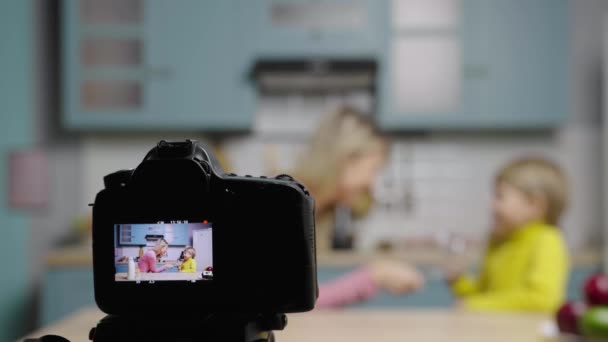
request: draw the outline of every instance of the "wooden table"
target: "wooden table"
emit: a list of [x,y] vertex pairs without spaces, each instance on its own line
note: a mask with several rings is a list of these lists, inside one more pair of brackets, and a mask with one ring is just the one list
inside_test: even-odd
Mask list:
[[[404,261],[412,264],[426,266],[434,266],[443,265],[445,261],[443,251],[436,248],[420,248],[422,249],[404,250],[380,253],[348,251],[336,251],[326,254],[317,254],[317,262],[319,266],[351,266],[364,264],[381,257]],[[85,266],[92,267],[92,250],[91,245],[87,244],[61,248],[50,252],[46,258],[47,266],[52,267],[66,267],[75,266],[80,267]],[[576,250],[571,257],[571,263],[575,266],[594,266],[600,264],[602,257],[602,251],[593,249]],[[479,257],[484,251],[480,249],[470,248],[460,257],[465,263],[474,264],[479,261]]]
[[[171,280],[179,280],[183,281],[194,280],[202,280],[201,273],[197,272],[188,273],[180,272],[167,272],[165,273],[162,272],[158,273],[141,273],[135,278],[144,282],[148,281]],[[115,281],[127,281],[127,273],[115,273]],[[135,281],[134,279],[130,281]]]
[[[293,314],[288,315],[289,322],[285,331],[276,332],[277,342],[327,342],[341,341],[356,342],[421,341],[512,342],[543,341],[539,331],[540,325],[547,320],[546,316],[530,314],[500,314],[476,313],[448,310],[345,310],[343,311],[314,311],[309,313]],[[29,337],[37,337],[47,334],[56,334],[64,336],[73,342],[80,341],[88,341],[88,332],[104,314],[95,308],[88,308],[74,314],[68,318],[32,333]]]

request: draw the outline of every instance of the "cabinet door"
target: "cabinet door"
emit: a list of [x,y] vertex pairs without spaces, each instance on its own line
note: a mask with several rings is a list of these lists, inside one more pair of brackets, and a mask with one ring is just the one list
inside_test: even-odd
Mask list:
[[284,57],[305,58],[310,56],[319,57],[336,57],[351,58],[375,56],[379,53],[380,45],[379,39],[382,27],[381,18],[382,1],[370,0],[264,0],[260,1],[244,1],[240,4],[247,8],[242,19],[246,26],[245,30],[252,42],[253,53],[255,57]]
[[132,236],[133,236],[131,244],[132,245],[146,246],[147,242],[146,238],[147,232],[147,230],[141,229],[134,229],[132,232]]
[[[402,2],[409,6],[428,6],[433,3],[444,8],[442,20],[450,17],[447,13],[454,12],[457,18],[452,30],[439,27],[435,29],[422,28],[403,32],[394,29],[389,32],[387,44],[389,53],[384,57],[385,67],[380,80],[379,124],[386,129],[476,129],[551,128],[562,122],[568,110],[568,70],[569,38],[568,5],[566,0],[540,0],[536,1],[516,0],[392,0],[393,12],[396,3]],[[437,25],[438,20],[426,20]]]
[[66,0],[62,5],[62,54],[64,97],[63,113],[64,125],[68,128],[83,128],[87,129],[110,125],[119,125],[124,121],[136,119],[141,120],[144,115],[144,103],[143,90],[145,86],[142,76],[144,58],[142,49],[144,45],[141,29],[144,2],[135,0],[111,0],[104,2],[97,0]]
[[238,41],[238,28],[232,19],[238,7],[237,1],[210,0],[206,1],[184,0],[169,1],[151,0],[67,0],[63,6],[64,20],[63,32],[64,40],[65,107],[64,122],[68,128],[87,129],[161,129],[242,130],[250,127],[255,109],[254,89],[247,80],[242,45]]
[[235,20],[238,12],[238,2],[222,0],[210,1],[188,0],[171,1],[157,0],[147,0],[145,20],[146,43],[146,107],[151,116],[165,127],[193,127],[205,129],[247,129],[251,124],[255,108],[255,94],[252,84],[248,81],[241,41],[240,28]]
[[564,120],[569,110],[568,91],[570,82],[569,75],[570,33],[569,26],[569,2],[565,0],[492,0],[487,8],[487,20],[483,28],[487,33],[487,48],[483,53],[487,61],[488,69],[482,106],[485,118],[499,125],[518,127],[551,127]]
[[465,52],[464,33],[472,23],[466,15],[462,1],[458,0],[389,0],[385,3],[387,7],[385,51],[382,60],[379,83],[379,125],[387,129],[422,129],[441,126],[448,122],[456,120],[472,110],[473,104],[470,100],[471,91],[464,88],[463,71]]
[[169,243],[169,245],[174,246],[183,246],[190,245],[190,231],[187,224],[172,224],[170,231],[166,225],[165,228],[165,238]]
[[[38,321],[39,325],[44,326],[57,321],[74,312],[86,307],[90,307],[95,305],[93,282],[93,270],[90,266],[82,267],[66,267],[52,268],[43,275],[44,280],[41,284],[40,315]],[[88,327],[79,327],[82,329],[88,329]]]

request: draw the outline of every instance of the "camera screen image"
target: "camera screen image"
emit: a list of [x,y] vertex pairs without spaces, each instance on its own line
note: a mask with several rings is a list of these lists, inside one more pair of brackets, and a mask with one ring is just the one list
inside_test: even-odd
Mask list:
[[114,224],[114,233],[115,281],[132,281],[138,283],[153,283],[161,281],[186,281],[191,282],[213,280],[212,224],[206,221],[196,223],[181,221],[158,222],[149,224]]

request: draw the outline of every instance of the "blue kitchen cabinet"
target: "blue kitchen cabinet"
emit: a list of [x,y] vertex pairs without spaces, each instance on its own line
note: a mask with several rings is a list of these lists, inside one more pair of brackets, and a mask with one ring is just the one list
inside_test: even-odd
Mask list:
[[[138,225],[134,228],[127,228],[123,227],[120,233],[121,239],[121,245],[129,246],[146,246],[148,243],[147,237],[151,235],[158,236],[165,236],[171,246],[183,246],[190,245],[190,236],[187,223],[183,225],[177,224],[173,225],[173,229],[171,232],[167,232],[164,227],[159,227],[155,225],[151,225],[148,227],[144,224],[145,229],[141,229],[143,225]],[[123,236],[124,231],[128,232],[128,236]],[[167,237],[171,234],[171,238]]]
[[490,20],[486,24],[488,39],[488,48],[484,50],[488,67],[487,80],[481,81],[484,91],[480,97],[482,110],[479,116],[495,121],[497,125],[511,125],[531,127],[549,127],[564,121],[570,108],[568,99],[570,83],[569,73],[570,67],[569,61],[570,49],[569,10],[570,2],[565,0],[513,0],[505,1],[494,0],[488,8],[487,16]]
[[176,230],[174,234],[172,242],[170,242],[171,247],[172,246],[186,246],[191,245],[190,241],[190,237],[188,233],[184,231]]
[[190,233],[189,224],[172,224],[170,230],[165,229],[164,234],[168,241],[170,246],[183,246],[190,245]]
[[[78,310],[87,307],[95,306],[93,279],[93,269],[89,266],[83,266],[81,267],[51,267],[44,275],[44,280],[42,283],[42,289],[40,314],[38,322],[41,326],[45,326],[50,323],[55,322]],[[92,327],[81,327],[84,329],[88,329]]]
[[147,242],[146,237],[149,233],[148,234],[147,230],[136,229],[135,231],[134,229],[132,233],[133,237],[132,242],[131,244],[139,246],[143,246],[147,245]]
[[[386,2],[386,30],[379,84],[378,124],[388,130],[453,129],[545,129],[555,127],[565,120],[569,107],[568,97],[570,40],[569,3],[565,0],[458,0],[460,21],[451,27],[431,28],[427,27],[402,29],[395,28],[389,15],[395,2]],[[438,80],[453,85],[453,89],[440,84],[421,95],[428,97],[429,110],[415,105],[421,98],[410,95],[433,79],[432,69],[438,65],[446,70]],[[409,77],[421,68],[417,63],[421,60],[432,61],[424,66],[431,70],[430,77]],[[415,56],[415,46],[431,46],[433,55],[425,55],[426,51],[420,48],[420,56]],[[432,107],[436,103],[445,103],[449,105]],[[399,54],[399,46],[406,52]],[[445,67],[446,63],[455,63],[450,67]],[[409,81],[404,83],[399,77]]]
[[381,47],[380,38],[382,34],[382,1],[367,0],[262,0],[260,1],[242,1],[240,14],[243,30],[243,34],[247,36],[251,55],[254,59],[261,58],[293,58],[298,59],[311,57],[356,59],[378,57]]
[[251,127],[255,107],[255,91],[247,77],[246,61],[239,26],[226,18],[234,17],[239,6],[238,1],[214,0],[205,1],[189,0],[170,1],[154,0],[133,1],[68,0],[63,3],[63,48],[64,102],[63,125],[70,129],[93,130],[117,129],[136,130],[157,130],[161,129],[222,131],[229,130],[244,130]]
[[[122,226],[119,234],[120,240],[120,244],[124,246],[145,246],[147,243],[146,237],[149,233],[145,230],[137,229],[126,228]],[[127,232],[128,236],[124,233]]]

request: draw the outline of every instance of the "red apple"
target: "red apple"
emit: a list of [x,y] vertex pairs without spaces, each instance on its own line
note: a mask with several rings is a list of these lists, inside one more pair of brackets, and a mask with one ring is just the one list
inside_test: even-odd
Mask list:
[[578,322],[579,318],[584,315],[588,307],[582,302],[567,302],[559,309],[556,315],[556,319],[559,330],[562,333],[576,334],[580,334]]
[[602,274],[599,274],[589,277],[585,283],[584,291],[586,300],[588,305],[608,305],[608,275]]

